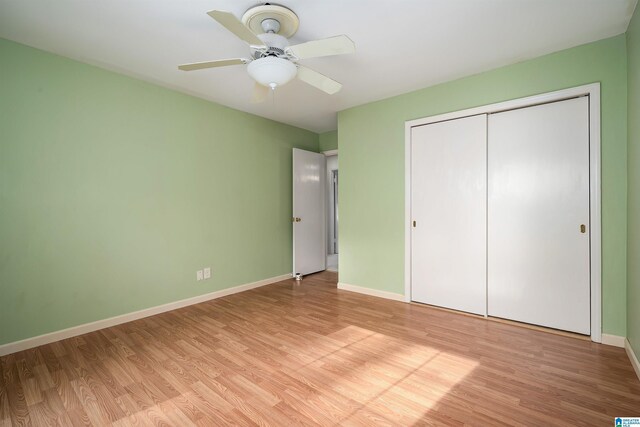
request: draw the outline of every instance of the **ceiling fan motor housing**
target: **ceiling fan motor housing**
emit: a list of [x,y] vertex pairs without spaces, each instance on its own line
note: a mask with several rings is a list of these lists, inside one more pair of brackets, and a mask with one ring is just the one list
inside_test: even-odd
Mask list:
[[264,32],[267,33],[275,33],[277,34],[280,30],[280,24],[278,20],[271,18],[266,18],[268,19],[264,19],[261,23],[261,26]]
[[252,49],[252,53],[254,58],[256,59],[268,56],[287,57],[285,53],[285,49],[289,46],[288,40],[284,37],[278,34],[274,33],[263,33],[257,35],[267,48],[266,51],[264,48],[259,50],[255,49]]

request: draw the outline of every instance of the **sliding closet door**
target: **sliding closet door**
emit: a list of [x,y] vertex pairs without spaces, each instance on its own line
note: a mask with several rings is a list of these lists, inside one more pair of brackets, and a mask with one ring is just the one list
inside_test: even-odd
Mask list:
[[411,272],[412,300],[425,303],[484,315],[486,311],[486,114],[416,127],[411,130],[411,205],[413,223],[411,239]]
[[590,333],[589,195],[589,126],[588,97],[574,99],[489,115],[488,125],[488,315],[586,334]]

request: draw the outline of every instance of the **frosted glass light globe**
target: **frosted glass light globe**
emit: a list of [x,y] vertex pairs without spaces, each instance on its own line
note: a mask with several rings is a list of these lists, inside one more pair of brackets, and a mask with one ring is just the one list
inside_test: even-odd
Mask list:
[[273,56],[269,56],[257,59],[248,64],[247,70],[250,76],[260,84],[274,89],[278,86],[284,85],[296,76],[297,72],[297,67],[291,61]]

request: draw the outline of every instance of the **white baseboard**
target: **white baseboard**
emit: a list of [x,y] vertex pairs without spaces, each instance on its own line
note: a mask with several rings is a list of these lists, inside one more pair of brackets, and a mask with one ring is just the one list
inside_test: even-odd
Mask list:
[[630,342],[626,338],[625,341],[625,346],[624,344],[625,349],[638,378],[640,379],[640,363],[634,351],[631,346]]
[[68,338],[80,335],[124,323],[207,301],[256,288],[291,278],[291,274],[287,274],[241,285],[161,305],[80,325],[57,331],[22,340],[0,345],[0,356],[2,356]]
[[601,343],[607,345],[623,348],[625,347],[625,343],[626,339],[625,337],[621,336],[606,334],[603,333],[601,336]]
[[337,287],[339,289],[359,293],[371,296],[383,298],[398,301],[404,302],[405,300],[404,295],[390,292],[386,291],[382,291],[364,287],[338,282]]

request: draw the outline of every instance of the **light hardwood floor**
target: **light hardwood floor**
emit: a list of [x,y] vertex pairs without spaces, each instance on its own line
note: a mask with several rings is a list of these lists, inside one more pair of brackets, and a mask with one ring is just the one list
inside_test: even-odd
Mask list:
[[397,302],[336,290],[336,274],[327,272],[305,278],[300,286],[290,280],[2,357],[0,361],[0,425],[206,425],[403,425],[613,425],[614,416],[640,416],[640,384],[623,349],[417,305]]

